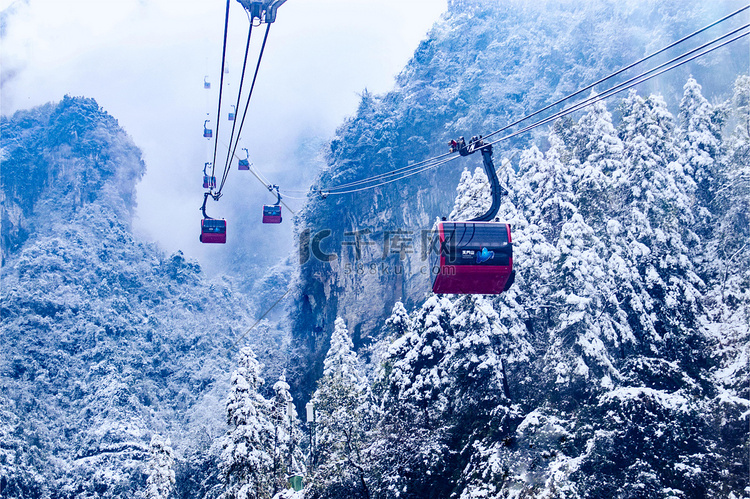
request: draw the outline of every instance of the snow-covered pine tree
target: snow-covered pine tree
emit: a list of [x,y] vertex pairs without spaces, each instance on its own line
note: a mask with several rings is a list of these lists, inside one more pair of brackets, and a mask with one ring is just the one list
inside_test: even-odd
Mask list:
[[742,75],[735,80],[732,97],[725,106],[729,113],[729,124],[724,142],[725,156],[717,177],[714,219],[716,223],[714,237],[710,242],[715,270],[709,284],[710,288],[703,301],[707,304],[712,322],[708,327],[718,344],[713,353],[718,364],[714,372],[715,385],[718,393],[712,400],[713,424],[722,428],[720,439],[722,466],[728,476],[723,488],[724,493],[741,490],[746,483],[742,477],[747,477],[747,412],[750,407],[750,323],[750,222],[750,76]]
[[261,374],[261,365],[250,347],[245,347],[240,350],[238,366],[232,376],[230,392],[226,404],[227,422],[230,428],[223,440],[223,447],[220,466],[225,484],[224,499],[264,499],[270,496],[273,459],[270,453],[273,443],[273,426],[266,416],[269,411],[268,402],[257,392],[263,381]]
[[467,168],[463,170],[457,189],[457,195],[453,209],[448,217],[449,220],[468,220],[485,213],[492,203],[489,182],[487,176],[482,167],[477,167],[472,175]]
[[623,171],[622,164],[624,148],[613,123],[611,115],[603,101],[598,101],[591,106],[586,114],[580,118],[573,129],[574,155],[580,164],[573,170],[577,179],[575,183],[578,209],[586,222],[598,232],[603,232],[612,209],[614,194],[612,173]]
[[728,106],[731,110],[731,132],[726,140],[726,157],[716,186],[717,226],[713,243],[717,266],[713,294],[722,307],[728,307],[723,313],[727,316],[747,305],[750,300],[750,249],[750,163],[750,76],[744,74],[735,81],[732,98]]
[[[449,449],[478,449],[484,436],[502,433],[509,403],[502,352],[502,343],[507,334],[490,302],[482,297],[466,296],[452,302],[447,298],[432,296],[412,315],[407,332],[393,342],[383,366],[377,386],[382,413],[370,450],[377,463],[373,470],[373,479],[379,490],[388,490],[388,496],[413,497],[448,496],[456,472],[467,465],[467,456]],[[400,323],[404,319],[400,317],[392,320]]]
[[302,435],[299,428],[300,424],[286,378],[285,373],[282,373],[277,382],[273,385],[274,397],[271,402],[271,409],[270,418],[274,428],[274,436],[272,452],[273,460],[272,472],[273,478],[273,493],[277,493],[286,486],[288,476],[304,474],[304,460],[299,445]]
[[390,330],[394,340],[399,338],[408,332],[411,325],[409,316],[402,302],[398,300],[394,305],[391,316],[386,321],[386,325]]
[[367,480],[367,473],[372,464],[366,452],[367,434],[376,418],[369,381],[362,371],[362,365],[353,349],[352,339],[343,319],[336,318],[328,352],[324,361],[324,372],[312,399],[315,410],[315,433],[316,437],[314,462],[318,463],[313,473],[312,497],[343,498],[370,497],[370,485]]
[[442,423],[440,416],[448,402],[441,396],[443,372],[439,364],[446,352],[448,339],[450,335],[451,303],[449,299],[432,296],[411,316],[410,326],[403,335],[393,341],[389,349],[378,379],[379,402],[382,413],[369,450],[375,464],[372,471],[372,479],[377,490],[386,491],[387,496],[426,497],[431,489],[438,489],[443,486],[447,460],[451,458],[447,443],[447,425]]
[[621,106],[623,117],[621,132],[625,147],[625,179],[617,205],[616,222],[610,222],[610,229],[618,234],[616,241],[609,240],[613,256],[610,260],[610,271],[617,282],[617,300],[627,312],[631,329],[638,338],[639,350],[645,353],[662,351],[666,343],[677,349],[684,347],[684,339],[676,339],[687,331],[697,331],[698,287],[703,284],[694,271],[687,246],[695,237],[691,229],[694,219],[692,209],[692,182],[679,165],[672,162],[679,156],[674,139],[672,118],[662,98],[653,94],[645,100],[632,91]]
[[168,499],[175,484],[174,459],[174,453],[169,439],[164,440],[160,435],[154,434],[150,442],[147,485],[147,495],[148,499]]
[[[719,109],[715,109],[701,93],[701,87],[696,80],[690,77],[683,87],[684,93],[680,103],[678,141],[681,156],[679,161],[695,182],[696,195],[699,208],[699,220],[708,217],[714,201],[718,178],[717,172],[721,153],[723,115]],[[689,190],[691,186],[686,186],[682,189]],[[706,224],[710,224],[712,220],[706,220]]]

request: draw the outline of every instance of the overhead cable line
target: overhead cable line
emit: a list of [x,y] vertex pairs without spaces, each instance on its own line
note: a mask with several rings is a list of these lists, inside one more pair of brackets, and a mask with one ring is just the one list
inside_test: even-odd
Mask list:
[[345,188],[376,180],[390,176],[396,175],[403,171],[415,169],[428,163],[442,159],[451,154],[452,153],[447,153],[416,163],[411,164],[397,169],[360,180],[337,185],[333,189]]
[[[250,102],[256,82],[263,55],[270,30],[271,24],[267,24],[258,60],[244,110],[237,136],[240,137],[242,132],[242,128],[243,128]],[[219,188],[217,193],[220,195],[227,178],[230,168],[226,165]],[[236,140],[232,149],[231,156],[235,155],[237,146],[240,140]]]
[[[252,166],[250,166],[249,170],[255,177],[265,188],[270,190],[268,186],[272,185],[266,178]],[[297,213],[289,207],[282,199],[280,202],[288,211],[294,215]],[[227,146],[227,143],[222,142],[223,146]],[[233,157],[239,158],[234,153]],[[296,197],[292,199],[297,199]]]
[[729,19],[750,8],[750,4],[728,15],[686,36],[616,71],[593,83],[550,104],[507,125],[498,130],[484,136],[484,138],[488,138],[522,122],[545,111],[602,83],[670,49],[707,30]]
[[262,314],[260,318],[237,339],[235,341],[232,345],[232,350],[236,347],[238,343],[244,339],[274,308],[283,300],[292,289],[291,286],[281,297]]
[[[717,38],[697,48],[687,52],[655,68],[645,72],[600,94],[588,98],[548,117],[538,121],[522,129],[490,142],[484,145],[493,145],[526,132],[584,108],[595,103],[622,92],[635,86],[705,55],[742,38],[748,36],[750,32],[743,33],[680,62],[674,62],[707,47],[750,26],[749,23],[725,35]],[[355,189],[349,189],[337,192],[336,187],[329,189],[317,189],[316,192],[324,192],[328,195],[348,194],[366,190],[397,181],[437,167],[462,156],[456,156],[409,172],[397,178],[371,185]],[[662,70],[648,76],[658,69]],[[363,179],[363,183],[369,179]]]
[[[212,165],[212,176],[215,176],[215,170],[219,133],[219,128],[221,120],[221,106],[223,89],[224,73],[225,68],[229,18],[230,6],[230,0],[227,0],[226,7],[223,41],[221,72],[217,115],[216,132],[216,138],[214,144],[214,151]],[[220,192],[216,192],[215,199],[220,198]]]
[[[252,33],[253,25],[252,19],[249,19],[250,23],[247,39],[243,62],[238,92],[235,109],[239,108],[241,99],[242,91],[246,69]],[[234,139],[237,120],[233,120],[232,130],[230,135],[229,146],[227,146],[227,157],[225,161],[225,166],[222,175],[222,179],[226,178],[227,170],[230,166],[231,149]],[[236,140],[239,141],[239,134]]]
[[[651,70],[630,80],[632,83],[618,89],[622,84],[610,89],[599,95],[596,95],[571,107],[559,112],[554,115],[539,121],[522,129],[507,135],[488,143],[489,145],[493,145],[499,142],[516,136],[539,126],[543,125],[579,110],[590,105],[627,90],[639,84],[643,83],[685,64],[693,60],[749,35],[750,32],[746,32],[700,53],[696,54],[689,58],[648,76],[641,78],[643,76],[655,70]],[[749,24],[735,31],[748,28]],[[708,45],[715,43],[716,40],[705,44]],[[684,54],[676,59],[679,59],[688,54]],[[729,35],[725,35],[719,38],[724,38]],[[638,78],[638,81],[632,81]]]
[[[699,34],[729,19],[750,8],[750,4],[717,20],[648,55],[581,89],[562,98],[499,129],[483,137],[488,138],[522,122],[590,89],[597,85],[614,77],[674,47]],[[417,169],[421,172],[431,168],[421,168],[422,166],[445,157],[448,153],[390,171],[355,181],[342,184],[325,189],[317,189],[313,191],[327,194],[356,192],[359,190],[350,190],[349,187],[370,183],[380,179],[398,175],[403,172],[410,172]],[[746,27],[746,25],[695,49],[676,58],[681,58],[704,47],[733,34]],[[441,162],[431,166],[438,166],[444,163]],[[336,192],[340,189],[346,189],[342,192]],[[664,66],[663,64],[650,71]],[[384,184],[380,183],[372,187]]]

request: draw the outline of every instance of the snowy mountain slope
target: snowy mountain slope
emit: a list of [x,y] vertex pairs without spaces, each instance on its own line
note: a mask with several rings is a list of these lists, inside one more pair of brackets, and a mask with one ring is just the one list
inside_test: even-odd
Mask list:
[[224,431],[222,399],[226,396],[235,340],[251,322],[253,310],[228,280],[210,281],[196,263],[186,260],[180,252],[166,257],[154,247],[135,240],[131,231],[135,184],[145,169],[139,152],[115,120],[90,99],[67,97],[60,102],[2,118],[3,253],[0,346],[0,426],[4,435],[0,463],[0,497],[132,497],[145,487],[151,435],[170,437],[179,457],[178,477],[204,466],[215,437]]
[[[750,413],[750,374],[747,369],[750,293],[748,227],[736,227],[734,204],[746,205],[747,180],[734,175],[748,165],[733,161],[750,147],[744,101],[750,79],[738,77],[732,98],[716,107],[706,101],[696,80],[687,79],[676,119],[658,94],[644,98],[632,91],[617,107],[622,117],[617,124],[602,103],[577,119],[556,123],[548,137],[546,151],[532,146],[522,152],[518,171],[505,177],[508,193],[500,212],[514,225],[514,263],[519,275],[512,289],[499,296],[431,296],[410,314],[397,302],[380,339],[371,350],[369,373],[362,368],[341,318],[337,320],[316,393],[316,431],[321,435],[306,497],[461,498],[738,498],[748,492],[747,424]],[[453,216],[460,217],[485,203],[489,188],[480,170],[473,175],[465,172],[458,187]],[[737,250],[735,263],[714,251],[716,240]],[[331,365],[345,354],[338,382],[331,384]],[[701,180],[708,174],[713,181],[703,186],[714,195],[700,196]],[[719,230],[729,224],[737,230],[730,235]],[[713,270],[719,262],[726,275]],[[373,381],[362,387],[365,374]]]
[[[672,117],[659,96],[643,98],[632,92],[619,106],[623,119],[616,130],[608,110],[601,104],[576,121],[555,129],[569,131],[565,140],[552,131],[545,153],[533,146],[523,153],[518,174],[508,178],[509,196],[502,209],[513,223],[518,277],[513,289],[499,297],[431,297],[408,317],[398,305],[389,323],[406,325],[394,331],[380,370],[382,417],[371,443],[371,487],[390,497],[426,497],[709,497],[740,497],[748,491],[746,452],[750,378],[746,369],[750,303],[745,227],[729,238],[694,223],[697,213],[710,219],[710,227],[724,227],[732,204],[743,203],[747,180],[726,182],[742,164],[735,164],[735,135],[748,127],[722,129],[730,114],[745,124],[743,106],[713,107],[702,97],[700,86],[692,78],[685,84],[679,119]],[[725,279],[705,263],[721,257],[706,251],[715,237],[740,250],[744,264],[725,263],[737,284],[720,301],[713,298]],[[483,173],[464,175],[456,205],[471,208],[472,187]],[[696,150],[704,151],[713,164],[704,171],[690,166]],[[712,197],[699,197],[697,180],[710,171]],[[693,133],[701,115],[716,133]],[[733,101],[747,91],[747,77],[738,78]],[[702,146],[713,138],[717,140],[713,149]]]
[[[423,41],[389,93],[377,96],[364,91],[358,112],[340,127],[330,149],[327,169],[312,188],[323,190],[378,174],[446,153],[449,139],[493,131],[527,113],[537,109],[742,6],[739,2],[639,2],[488,2],[456,1]],[[473,169],[481,164],[476,154],[391,184],[349,194],[322,197],[315,191],[300,214],[298,226],[301,271],[291,315],[302,358],[313,357],[313,367],[296,388],[307,394],[321,371],[323,355],[328,346],[327,333],[338,315],[348,320],[357,349],[371,342],[397,299],[411,309],[426,299],[429,286],[423,236],[437,217],[450,214],[454,190],[461,168]],[[674,111],[682,93],[682,85],[691,72],[703,83],[706,95],[726,94],[735,76],[746,67],[746,54],[739,45],[692,65],[664,75],[640,91],[645,92],[657,86]],[[520,150],[535,142],[546,148],[542,129],[496,146],[495,163],[503,175],[509,175],[509,167],[500,167],[504,159],[512,159],[512,168],[518,168]],[[320,253],[316,259],[310,248],[317,241]]]
[[[367,431],[356,456],[333,452],[313,477],[312,497],[515,497],[743,497],[748,491],[747,429],[750,399],[747,358],[750,317],[748,229],[747,160],[747,44],[702,63],[672,74],[650,86],[595,106],[502,148],[495,147],[501,182],[508,190],[499,215],[513,226],[516,285],[496,298],[428,296],[428,279],[420,273],[419,235],[439,214],[459,218],[478,213],[488,201],[486,177],[474,162],[463,173],[456,191],[448,174],[429,173],[347,196],[312,197],[300,219],[300,235],[330,228],[323,250],[336,258],[303,261],[294,335],[314,362],[298,390],[303,393],[320,372],[334,317],[344,316],[360,355],[370,356],[377,418],[341,435]],[[396,90],[382,97],[364,93],[358,114],[342,126],[331,147],[330,168],[315,186],[321,190],[441,154],[447,139],[491,130],[638,57],[633,47],[653,49],[722,15],[695,3],[505,3],[501,6],[455,1],[403,72]],[[385,251],[384,238],[398,230],[411,231],[407,259]],[[405,268],[402,273],[384,272],[381,266]],[[343,463],[338,473],[325,472],[335,463]],[[387,322],[381,313],[396,302]],[[724,14],[740,6],[724,4]]]

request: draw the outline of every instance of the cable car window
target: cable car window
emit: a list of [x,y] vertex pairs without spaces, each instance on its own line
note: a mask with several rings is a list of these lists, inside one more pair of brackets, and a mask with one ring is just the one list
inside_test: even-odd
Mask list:
[[446,257],[446,263],[452,265],[477,265],[504,266],[508,265],[512,256],[512,248],[508,241],[507,226],[503,224],[471,223],[445,223],[444,228],[445,243],[442,250]]

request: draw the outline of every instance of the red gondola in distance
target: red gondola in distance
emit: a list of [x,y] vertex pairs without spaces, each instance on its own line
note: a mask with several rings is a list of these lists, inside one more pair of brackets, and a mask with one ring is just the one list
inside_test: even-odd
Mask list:
[[281,197],[278,185],[269,185],[268,188],[272,193],[275,189],[277,196],[277,202],[273,205],[263,205],[263,214],[262,223],[267,224],[278,224],[282,222],[281,204]]
[[226,221],[222,219],[204,219],[201,220],[201,229],[200,242],[205,243],[217,243],[222,244],[226,243]]
[[246,158],[244,159],[239,159],[238,164],[238,169],[241,170],[250,170],[249,153],[247,148],[243,148],[246,154]]
[[263,212],[262,223],[267,224],[278,224],[282,222],[281,205],[264,205],[263,208]]

